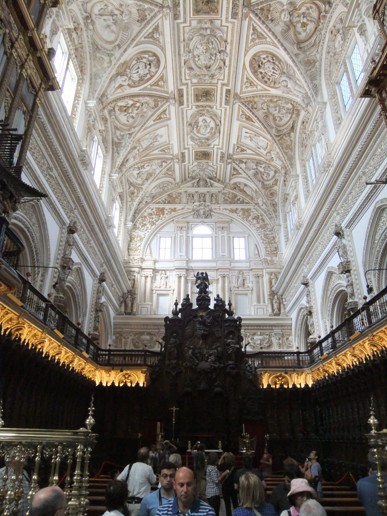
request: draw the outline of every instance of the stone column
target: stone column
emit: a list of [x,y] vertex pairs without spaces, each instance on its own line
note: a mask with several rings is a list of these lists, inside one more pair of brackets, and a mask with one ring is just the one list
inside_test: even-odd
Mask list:
[[139,295],[139,303],[146,302],[146,273],[142,272],[141,274],[140,281],[140,285],[138,293]]
[[152,279],[153,277],[152,272],[148,272],[146,275],[146,297],[145,302],[147,302],[151,303],[152,301]]
[[226,303],[226,305],[231,297],[230,286],[230,280],[229,275],[225,275],[225,287],[224,298],[223,298]]
[[180,302],[182,301],[188,292],[186,292],[186,274],[187,273],[183,272],[179,274],[180,276],[180,291],[179,289],[180,295]]

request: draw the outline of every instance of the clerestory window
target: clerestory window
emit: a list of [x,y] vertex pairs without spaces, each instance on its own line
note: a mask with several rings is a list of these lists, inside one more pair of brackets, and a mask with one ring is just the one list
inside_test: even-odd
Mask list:
[[203,225],[198,225],[193,229],[192,234],[192,260],[208,260],[212,259],[213,255],[213,234],[212,230],[209,226]]
[[78,80],[74,65],[70,57],[68,48],[62,33],[60,36],[53,63],[55,68],[57,78],[61,88],[61,96],[68,113],[71,114],[75,96]]
[[93,140],[90,156],[91,161],[93,169],[93,176],[96,183],[99,188],[101,180],[104,159],[102,149],[96,136]]
[[339,95],[343,111],[347,111],[356,95],[364,75],[363,67],[364,63],[358,44],[356,43],[352,48],[350,53],[344,63],[340,73],[338,85]]

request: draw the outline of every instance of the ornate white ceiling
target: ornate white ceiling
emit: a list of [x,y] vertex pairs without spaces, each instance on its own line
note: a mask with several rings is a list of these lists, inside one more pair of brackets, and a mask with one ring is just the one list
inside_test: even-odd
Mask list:
[[51,39],[64,19],[69,29],[66,33],[73,50],[87,103],[88,131],[99,135],[113,189],[120,197],[125,216],[125,227],[131,228],[130,256],[137,256],[143,235],[161,221],[177,217],[206,218],[226,216],[241,220],[259,235],[267,258],[276,261],[280,249],[279,228],[284,223],[280,209],[296,175],[300,149],[308,137],[307,126],[320,92],[321,59],[332,2],[319,1],[165,0],[80,0],[64,2],[59,24],[51,23]]

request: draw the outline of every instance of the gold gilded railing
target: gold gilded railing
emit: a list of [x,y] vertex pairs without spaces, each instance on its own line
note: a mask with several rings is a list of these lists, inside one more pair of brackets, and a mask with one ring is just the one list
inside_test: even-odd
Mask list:
[[[86,427],[74,430],[17,429],[4,427],[0,404],[0,457],[6,465],[0,470],[0,514],[4,516],[28,515],[30,502],[33,495],[42,485],[42,469],[46,467],[46,479],[43,484],[54,485],[64,478],[63,488],[67,502],[66,515],[86,515],[88,502],[89,463],[91,453],[96,440],[96,434],[91,433],[94,422],[92,401],[89,411],[89,415],[85,423]],[[28,463],[31,477],[25,469]]]

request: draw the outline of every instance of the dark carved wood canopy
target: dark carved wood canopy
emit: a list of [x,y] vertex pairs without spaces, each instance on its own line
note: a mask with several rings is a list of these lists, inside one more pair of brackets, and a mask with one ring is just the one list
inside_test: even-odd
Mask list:
[[178,407],[175,436],[184,441],[201,439],[206,441],[207,446],[216,446],[220,440],[231,448],[237,448],[244,418],[259,419],[259,412],[257,400],[259,399],[255,371],[251,369],[242,346],[243,338],[241,334],[242,322],[241,317],[235,317],[230,302],[227,307],[224,301],[218,294],[214,299],[213,308],[210,307],[209,282],[207,273],[199,272],[195,275],[197,292],[195,308],[188,294],[183,300],[179,308],[177,300],[171,317],[165,317],[165,330],[160,361],[151,373],[151,388],[160,391],[160,418],[171,436],[170,417],[170,407]]

